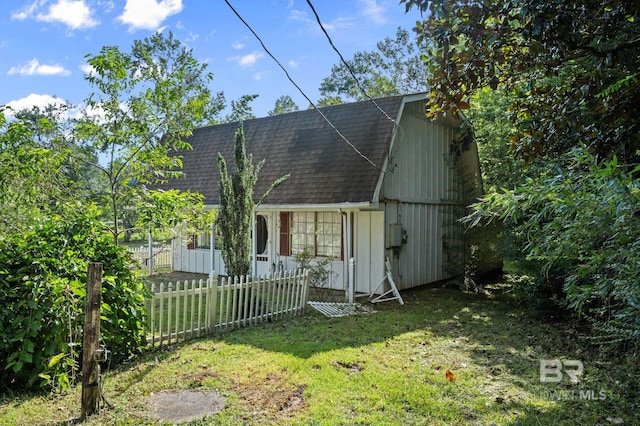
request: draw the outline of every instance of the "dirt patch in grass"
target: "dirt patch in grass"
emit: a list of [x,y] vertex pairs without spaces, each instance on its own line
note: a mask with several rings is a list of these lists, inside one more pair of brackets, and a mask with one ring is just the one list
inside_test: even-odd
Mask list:
[[306,406],[304,395],[305,385],[293,385],[286,383],[286,377],[282,375],[270,374],[263,380],[257,380],[247,383],[236,384],[234,391],[247,407],[252,407],[252,420],[267,419],[271,420],[292,417],[297,410],[303,410]]
[[181,390],[179,391],[163,391],[146,397],[149,408],[155,417],[164,422],[183,422],[196,420],[208,415],[220,412],[225,406],[226,400],[216,392],[208,391]]

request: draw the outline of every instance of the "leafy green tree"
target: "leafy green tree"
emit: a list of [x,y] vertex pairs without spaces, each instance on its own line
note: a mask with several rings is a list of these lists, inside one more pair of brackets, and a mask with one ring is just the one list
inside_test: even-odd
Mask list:
[[600,163],[587,147],[579,147],[559,158],[556,167],[550,168],[516,189],[490,193],[480,203],[476,204],[474,213],[466,219],[472,223],[497,219],[505,221],[511,229],[513,238],[519,243],[532,271],[542,271],[537,285],[520,288],[531,301],[547,303],[550,298],[594,321],[594,326],[601,331],[601,340],[630,340],[640,343],[640,241],[640,182],[632,175],[640,171],[640,165],[628,172],[618,164],[617,158]]
[[33,388],[50,385],[57,389],[63,389],[72,384],[80,369],[79,363],[82,334],[86,278],[88,262],[103,262],[103,278],[101,316],[101,338],[118,362],[136,354],[145,343],[143,332],[145,290],[142,281],[131,269],[132,260],[125,250],[114,245],[98,219],[100,213],[95,207],[82,205],[83,214],[78,216],[76,206],[64,215],[50,212],[31,221],[31,226],[20,233],[0,236],[0,298],[3,308],[0,312],[0,359],[5,361],[0,369],[0,391]]
[[[469,109],[465,113],[473,127],[478,148],[484,189],[487,191],[498,190],[502,188],[513,189],[523,183],[526,176],[523,159],[515,157],[511,142],[518,131],[517,125],[508,117],[508,110],[511,100],[510,96],[499,90],[484,89],[480,91]],[[528,174],[532,173],[533,165],[529,165]]]
[[260,95],[256,94],[246,95],[241,96],[238,100],[231,100],[231,113],[224,118],[223,122],[227,123],[239,121],[240,122],[255,118],[256,118],[252,111],[251,101],[252,102]]
[[298,106],[289,95],[283,95],[276,100],[275,105],[273,110],[268,111],[268,115],[270,116],[282,114],[299,110]]
[[[235,135],[234,150],[235,168],[230,175],[225,159],[219,152],[218,157],[218,165],[220,176],[220,205],[217,217],[217,224],[221,237],[221,250],[227,273],[231,276],[239,276],[248,274],[251,266],[251,235],[254,211],[254,187],[258,179],[258,175],[264,163],[264,160],[256,165],[252,164],[252,154],[247,155],[245,145],[243,128],[241,124]],[[282,177],[275,181],[257,203],[258,206],[267,198],[271,191],[287,179],[288,175]]]
[[341,103],[343,98],[348,101],[353,101],[367,99],[362,89],[373,98],[379,97],[427,91],[425,82],[429,74],[428,68],[420,58],[421,52],[408,31],[399,27],[395,39],[387,38],[377,44],[377,51],[355,53],[352,59],[344,61],[349,65],[342,63],[332,66],[331,75],[323,80],[320,86],[320,94],[324,97],[317,103],[321,106],[331,105],[337,103]]
[[317,107],[323,107],[337,105],[342,104],[343,102],[342,98],[338,96],[325,96],[317,101],[316,104]]
[[605,159],[616,153],[621,164],[637,161],[638,155],[640,117],[634,112],[640,92],[640,42],[638,26],[640,10],[634,0],[609,1],[579,0],[560,2],[542,2],[531,0],[485,2],[473,0],[458,1],[450,0],[402,0],[408,11],[415,6],[427,18],[417,26],[419,42],[425,47],[431,46],[428,62],[435,62],[429,84],[431,94],[429,109],[431,117],[444,111],[456,115],[458,110],[468,110],[474,94],[484,87],[501,88],[514,95],[510,108],[513,118],[524,124],[513,140],[516,153],[529,160],[545,152],[555,156],[584,143]]
[[106,157],[106,164],[98,163],[91,164],[105,176],[108,183],[108,208],[111,218],[110,230],[116,243],[122,231],[121,226],[124,206],[134,205],[144,185],[157,183],[180,175],[181,161],[175,151],[189,148],[185,140],[196,124],[210,118],[212,97],[207,85],[213,76],[206,71],[206,64],[201,64],[193,58],[191,51],[183,46],[171,35],[156,34],[141,41],[135,41],[130,52],[122,52],[118,47],[104,46],[98,55],[87,55],[87,61],[94,69],[85,77],[95,90],[86,101],[88,107],[84,116],[75,126],[74,135],[78,144],[95,149],[102,157]]
[[[69,192],[71,185],[68,178],[61,172],[66,160],[64,153],[53,150],[35,141],[30,123],[20,118],[8,120],[0,109],[0,234],[6,235],[23,232],[30,224],[30,220],[41,216],[49,209],[68,200],[70,196]],[[37,124],[43,129],[49,129],[52,123],[42,118]]]
[[15,112],[14,117],[23,122],[30,133],[30,137],[35,145],[49,150],[64,159],[59,168],[60,176],[66,178],[66,182],[69,186],[66,191],[68,196],[75,201],[81,200],[96,201],[100,200],[99,195],[106,192],[108,184],[104,176],[97,170],[98,157],[94,148],[90,146],[75,145],[73,138],[69,137],[73,129],[73,116],[74,106],[66,102],[59,102],[41,108],[37,106]]

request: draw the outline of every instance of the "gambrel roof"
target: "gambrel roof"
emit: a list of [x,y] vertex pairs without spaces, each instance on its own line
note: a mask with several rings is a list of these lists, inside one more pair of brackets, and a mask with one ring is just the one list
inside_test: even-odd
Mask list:
[[[375,167],[347,144],[316,110],[312,109],[248,120],[243,123],[247,152],[253,155],[254,165],[264,159],[265,163],[260,173],[254,193],[256,202],[272,183],[281,176],[290,174],[289,178],[268,197],[265,205],[314,205],[376,202],[374,196],[390,146],[394,136],[395,124],[380,111],[372,101],[363,101],[321,108],[322,112],[337,129],[365,156],[374,163]],[[237,122],[194,129],[188,140],[193,150],[182,151],[184,176],[169,183],[172,188],[201,192],[205,197],[205,205],[217,205],[219,198],[219,172],[217,164],[218,151],[224,156],[230,170],[234,168],[233,146],[235,133],[239,126]],[[411,95],[376,99],[375,103],[398,123],[403,103],[407,99],[424,101],[424,95]]]

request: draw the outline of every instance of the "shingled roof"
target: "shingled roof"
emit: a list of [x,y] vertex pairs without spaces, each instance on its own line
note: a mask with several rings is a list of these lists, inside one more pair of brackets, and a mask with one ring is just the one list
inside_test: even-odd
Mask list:
[[[312,109],[244,121],[243,125],[247,152],[253,154],[254,163],[265,160],[254,193],[257,201],[275,179],[290,173],[289,178],[269,196],[264,204],[270,205],[335,204],[373,202],[374,194],[384,161],[392,140],[394,125],[370,100],[321,108],[322,112],[345,137],[363,154],[374,163],[375,167],[350,147],[322,117],[318,112]],[[237,122],[194,129],[188,141],[193,148],[180,153],[183,157],[184,176],[170,182],[169,187],[198,192],[204,195],[206,204],[217,205],[219,201],[219,172],[217,164],[218,151],[223,155],[230,169],[234,168],[233,146],[235,133],[239,126]],[[376,103],[391,117],[398,121],[403,95],[377,99]]]

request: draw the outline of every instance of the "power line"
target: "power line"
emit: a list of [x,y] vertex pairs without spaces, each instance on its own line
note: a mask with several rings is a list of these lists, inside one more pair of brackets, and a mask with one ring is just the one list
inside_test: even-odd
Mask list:
[[380,170],[380,168],[370,159],[364,154],[339,131],[320,109],[316,107],[316,106],[289,74],[282,64],[278,60],[267,48],[261,39],[248,23],[241,16],[231,4],[229,0],[225,0],[225,2],[238,18],[249,30],[259,42],[264,50],[276,63],[283,71],[291,83],[292,83],[311,105],[346,143],[359,155],[368,162],[376,169]]
[[350,65],[346,61],[341,53],[334,44],[331,38],[326,30],[322,24],[318,14],[315,9],[315,8],[310,0],[306,0],[314,15],[319,26],[329,42],[334,51],[336,52],[356,83],[358,87],[361,91],[375,106],[387,119],[393,122],[395,126],[396,126],[402,130],[398,123],[383,110],[367,92],[358,79]]

